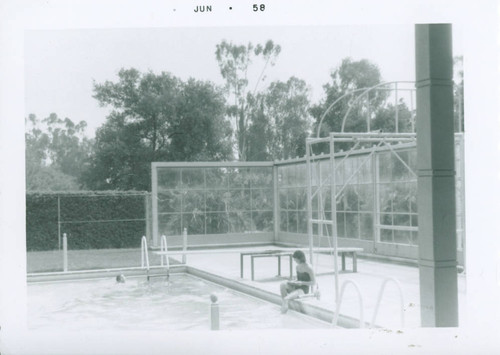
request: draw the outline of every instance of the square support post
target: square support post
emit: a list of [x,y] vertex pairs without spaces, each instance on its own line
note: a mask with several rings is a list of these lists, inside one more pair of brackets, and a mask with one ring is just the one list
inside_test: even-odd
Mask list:
[[416,51],[417,111],[418,194],[419,230],[419,259],[421,322],[423,327],[451,327],[458,326],[458,317],[456,223],[454,145],[453,98],[453,82],[452,33],[450,24],[420,24],[415,27]]

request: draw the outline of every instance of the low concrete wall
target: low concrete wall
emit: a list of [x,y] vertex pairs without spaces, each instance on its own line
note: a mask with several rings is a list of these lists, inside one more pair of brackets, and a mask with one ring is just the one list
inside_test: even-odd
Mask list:
[[[281,305],[281,297],[277,294],[266,291],[253,286],[219,276],[187,265],[187,273],[215,283],[234,290],[263,300],[274,304]],[[333,319],[334,312],[305,302],[298,300],[291,300],[289,303],[289,308],[301,313],[314,317],[323,321],[331,323]],[[340,314],[337,326],[343,328],[359,328],[359,320]],[[365,327],[369,326],[365,323]]]

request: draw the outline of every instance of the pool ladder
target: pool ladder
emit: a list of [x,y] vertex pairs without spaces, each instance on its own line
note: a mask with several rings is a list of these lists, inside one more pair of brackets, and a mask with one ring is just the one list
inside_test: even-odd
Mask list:
[[[143,235],[141,242],[141,268],[146,269],[147,273],[147,280],[149,281],[150,277],[149,273],[150,267],[148,252],[147,238]],[[170,268],[169,259],[167,255],[161,255],[161,266],[164,266],[164,258],[166,262],[167,272],[167,281],[169,278],[169,272]],[[167,252],[167,243],[166,236],[162,234],[161,240],[160,251]]]
[[[168,248],[167,247],[167,240],[165,235],[162,235],[161,238],[160,252],[167,252]],[[169,263],[169,259],[167,255],[161,255],[161,266],[164,266],[164,258],[165,260],[167,265],[167,269],[168,271],[170,266]]]
[[150,266],[149,262],[148,249],[147,240],[145,236],[143,236],[141,242],[141,268],[146,268],[147,272],[147,278],[149,282],[149,274]]
[[342,285],[338,302],[336,302],[337,305],[335,314],[332,322],[334,327],[338,326],[337,325],[341,307],[343,297],[346,286],[350,284],[354,287],[357,293],[360,307],[360,328],[364,328],[364,320],[363,301],[359,286],[358,285],[355,281],[351,280],[345,280]]
[[[170,268],[169,259],[168,255],[161,255],[161,265],[163,268],[164,264],[164,260],[165,258],[167,269],[167,282],[168,282],[170,274]],[[160,251],[165,252],[167,252],[168,248],[167,247],[167,240],[165,235],[163,235],[162,234],[161,239]]]
[[388,282],[393,282],[397,287],[399,292],[400,300],[400,314],[401,326],[403,329],[404,325],[404,301],[402,289],[400,284],[398,280],[394,278],[386,278],[383,282],[380,290],[379,293],[377,302],[373,316],[371,326],[373,328],[375,324],[376,318],[381,301],[383,293]]
[[[363,301],[359,286],[355,281],[351,280],[345,280],[341,288],[339,300],[337,303],[336,311],[333,318],[332,323],[335,328],[338,322],[339,315],[343,297],[346,286],[350,284],[354,287],[357,293],[360,307],[360,328],[364,328],[364,320]],[[370,328],[374,327],[383,294],[385,290],[386,283],[393,282],[397,287],[399,292],[400,298],[400,311],[401,327],[404,327],[404,302],[402,290],[400,283],[394,278],[386,278],[382,283],[379,293]]]

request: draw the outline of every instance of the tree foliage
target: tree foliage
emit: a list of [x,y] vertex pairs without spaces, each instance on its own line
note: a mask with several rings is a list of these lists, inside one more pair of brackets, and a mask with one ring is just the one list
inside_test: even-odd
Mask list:
[[305,154],[305,140],[310,132],[312,118],[309,113],[309,90],[305,81],[292,77],[286,82],[278,81],[271,83],[269,87],[250,102],[251,109],[250,113],[251,123],[248,136],[249,143],[247,153],[248,160],[263,160],[286,159]]
[[192,79],[184,82],[168,73],[141,73],[135,69],[121,69],[118,74],[118,82],[94,83],[95,98],[104,106],[111,106],[113,109],[106,122],[96,133],[95,154],[92,159],[90,168],[85,175],[85,181],[90,188],[100,190],[118,189],[127,190],[150,190],[150,163],[156,161],[226,160],[232,157],[230,141],[231,130],[229,124],[225,119],[225,103],[222,91],[210,83]]
[[[281,51],[281,47],[270,40],[263,45],[259,44],[255,47],[251,42],[246,45],[237,45],[224,41],[217,45],[215,54],[220,70],[222,76],[226,83],[226,93],[228,101],[227,114],[234,122],[237,149],[239,160],[243,161],[247,160],[247,153],[248,137],[250,124],[249,113],[251,109],[250,104],[255,96],[260,83],[266,79],[265,73],[268,67],[274,65],[277,57]],[[257,59],[261,59],[261,64],[260,71],[256,71],[256,79],[253,89],[249,88],[250,83],[249,76],[251,65]]]
[[68,118],[62,119],[53,113],[40,122],[34,114],[30,114],[26,120],[26,131],[25,135],[26,151],[26,185],[28,191],[51,191],[78,190],[81,186],[80,178],[91,153],[91,140],[85,137],[86,122],[82,121],[76,124]]
[[[325,95],[325,101],[315,106],[310,110],[316,121],[316,128],[319,123],[324,113],[328,111],[322,123],[321,129],[322,135],[326,135],[331,131],[340,132],[342,128],[342,122],[347,113],[349,112],[344,129],[347,132],[366,131],[366,119],[367,115],[373,117],[376,111],[386,99],[389,93],[381,91],[373,91],[366,99],[358,101],[359,105],[351,106],[349,104],[350,100],[362,93],[364,88],[369,88],[382,83],[382,78],[378,66],[365,59],[358,61],[354,61],[350,58],[344,58],[341,63],[332,73],[330,77],[331,81],[324,85]],[[347,93],[357,90],[353,95],[347,95]],[[334,107],[330,107],[333,103]]]
[[[404,99],[400,96],[395,103],[395,86],[384,84],[379,68],[373,63],[365,59],[354,61],[346,57],[337,68],[331,74],[331,81],[324,85],[326,100],[311,108],[311,113],[315,120],[314,135],[321,121],[320,136],[326,136],[331,132],[363,132],[372,131],[395,132],[414,132],[414,119],[415,113],[409,109]],[[348,144],[339,143],[335,146],[339,150],[348,148]],[[328,152],[328,147],[318,145],[319,152]]]
[[[412,123],[414,118],[414,113],[410,111],[405,102],[400,98],[397,108],[398,111],[396,116],[396,109],[395,105],[391,104],[379,107],[374,116],[371,126],[375,130],[379,130],[382,132],[393,132],[410,133],[414,132],[414,123]],[[396,131],[396,117],[397,117],[398,126]]]

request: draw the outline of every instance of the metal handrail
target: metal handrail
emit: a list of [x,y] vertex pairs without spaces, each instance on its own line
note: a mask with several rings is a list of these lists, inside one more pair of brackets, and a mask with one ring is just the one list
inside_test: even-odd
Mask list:
[[351,95],[356,92],[360,91],[364,91],[368,89],[370,89],[365,87],[363,88],[359,88],[352,91],[346,93],[341,96],[334,101],[325,111],[322,116],[318,125],[317,130],[317,138],[319,138],[320,133],[320,129],[323,121],[326,116],[327,113],[332,109],[335,104],[345,97]]
[[341,288],[340,295],[339,299],[337,303],[337,308],[332,322],[333,326],[337,326],[343,296],[345,289],[348,284],[352,284],[355,288],[357,292],[360,305],[360,328],[364,328],[364,319],[363,302],[361,294],[359,287],[355,281],[351,280],[345,280]]
[[[162,234],[161,239],[160,251],[165,252],[167,252],[168,251],[167,244],[166,236]],[[165,259],[167,264],[167,268],[169,268],[169,259],[167,255],[161,255],[161,259],[160,257],[161,262],[161,266],[164,266],[164,257]]]
[[63,233],[63,271],[66,272],[68,271],[68,251],[67,234],[65,233]]
[[149,272],[150,266],[149,262],[148,251],[147,240],[145,236],[143,236],[141,242],[141,266],[142,268],[146,268]]
[[392,278],[386,278],[383,282],[380,289],[377,302],[370,327],[373,328],[375,324],[376,317],[378,313],[379,308],[381,301],[382,296],[385,289],[386,284],[390,281],[394,282],[396,285],[399,291],[400,297],[401,323],[401,327],[404,327],[404,300],[401,286],[398,280],[394,278],[390,277]]

